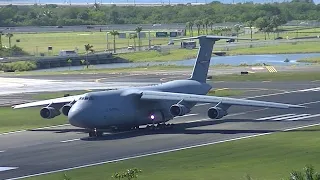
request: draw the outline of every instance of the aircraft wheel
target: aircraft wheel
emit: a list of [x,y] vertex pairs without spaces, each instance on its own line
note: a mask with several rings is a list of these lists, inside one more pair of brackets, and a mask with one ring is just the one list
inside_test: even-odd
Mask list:
[[103,132],[99,131],[96,131],[95,134],[96,137],[102,137],[103,136]]
[[95,137],[95,135],[93,131],[89,132],[89,137]]

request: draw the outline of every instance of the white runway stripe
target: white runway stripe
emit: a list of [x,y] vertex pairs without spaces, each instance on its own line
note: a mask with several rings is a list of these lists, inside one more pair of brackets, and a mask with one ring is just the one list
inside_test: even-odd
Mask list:
[[302,92],[315,91],[320,91],[320,87],[316,88],[312,88],[300,90],[298,91]]
[[302,114],[300,115],[293,115],[279,118],[273,119],[271,120],[280,121],[278,120],[283,120],[293,118],[304,116],[307,116],[311,114]]
[[176,118],[180,118],[185,117],[199,115],[197,114],[186,114],[186,115],[174,117]]
[[0,172],[5,171],[17,169],[19,167],[0,167]]
[[278,121],[292,121],[305,119],[310,118],[316,117],[320,116],[320,114],[310,115],[312,114],[282,114],[284,115],[279,115],[267,117],[256,119],[257,120],[261,120]]
[[267,117],[256,119],[259,120],[265,120],[274,118],[278,118],[281,117],[295,115],[293,114],[285,114],[283,115],[279,115]]
[[59,142],[64,143],[71,142],[81,140],[79,139],[70,139],[72,140],[67,140],[61,141]]
[[292,121],[299,120],[303,119],[316,117],[320,116],[320,114],[317,114],[313,115],[301,117],[289,119],[286,120],[288,121]]

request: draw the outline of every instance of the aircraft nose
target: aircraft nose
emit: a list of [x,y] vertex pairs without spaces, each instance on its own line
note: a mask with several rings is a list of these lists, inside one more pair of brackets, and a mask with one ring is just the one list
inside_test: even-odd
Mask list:
[[87,128],[88,124],[87,122],[88,120],[87,113],[84,109],[76,108],[71,108],[68,114],[68,119],[70,124],[74,126],[83,128]]

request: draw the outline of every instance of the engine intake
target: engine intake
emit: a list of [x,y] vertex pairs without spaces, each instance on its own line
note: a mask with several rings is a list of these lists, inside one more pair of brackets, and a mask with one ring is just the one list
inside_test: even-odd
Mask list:
[[61,110],[63,115],[68,116],[68,114],[72,106],[71,104],[67,104],[63,106]]
[[208,111],[208,117],[212,119],[219,119],[223,117],[228,114],[227,111],[224,110],[218,107],[211,107]]
[[41,109],[40,112],[41,117],[47,119],[51,119],[61,114],[60,111],[55,109],[56,108],[50,107],[45,107]]
[[190,109],[184,106],[185,105],[178,104],[174,104],[176,105],[172,105],[170,108],[170,113],[174,116],[182,116],[190,112]]

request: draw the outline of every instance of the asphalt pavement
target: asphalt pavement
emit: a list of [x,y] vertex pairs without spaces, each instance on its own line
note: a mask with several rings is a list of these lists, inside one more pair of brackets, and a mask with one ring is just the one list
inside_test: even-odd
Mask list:
[[[264,95],[260,94],[247,94],[248,98],[252,99],[306,105],[308,109],[272,109],[234,106],[230,108],[229,115],[220,120],[209,120],[206,113],[211,104],[200,104],[195,107],[190,114],[184,117],[175,118],[171,123],[176,124],[173,129],[157,131],[149,131],[144,129],[136,131],[120,133],[106,133],[102,138],[94,140],[87,138],[87,133],[83,130],[66,125],[58,127],[24,131],[15,133],[0,135],[0,167],[6,167],[7,170],[0,172],[0,179],[4,179],[13,178],[69,168],[120,159],[173,150],[181,148],[204,144],[216,143],[232,139],[267,133],[271,133],[288,129],[304,126],[312,125],[320,123],[319,105],[320,101],[316,87],[301,89],[293,88],[283,89],[279,92],[268,93]],[[130,151],[127,150],[130,145]]]

